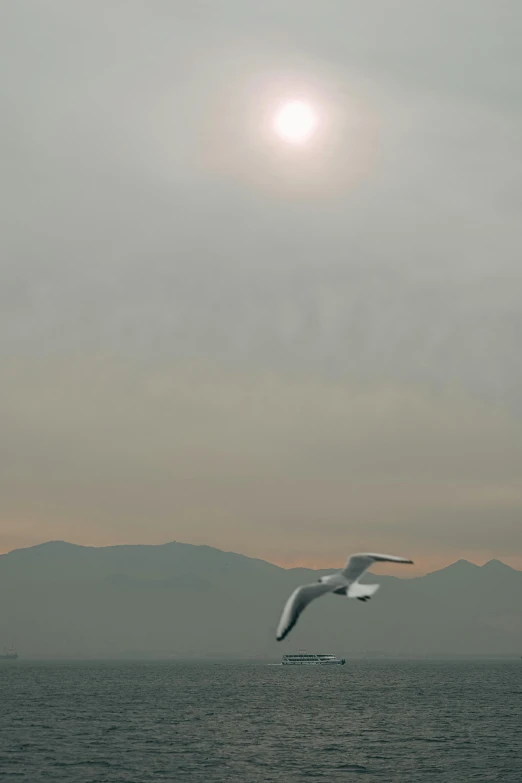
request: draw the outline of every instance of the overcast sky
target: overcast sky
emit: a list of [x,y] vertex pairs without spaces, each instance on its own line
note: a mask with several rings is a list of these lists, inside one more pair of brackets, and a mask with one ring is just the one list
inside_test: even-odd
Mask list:
[[[522,568],[522,48],[521,0],[78,0],[18,0],[0,4],[1,190],[0,283],[0,551],[58,538],[84,544],[186,542],[205,543],[286,564],[337,565],[350,550],[375,549],[413,557],[422,570],[465,557],[481,562],[495,556]],[[278,102],[295,98],[308,100],[324,122],[311,144],[291,151],[267,132],[267,119]]]

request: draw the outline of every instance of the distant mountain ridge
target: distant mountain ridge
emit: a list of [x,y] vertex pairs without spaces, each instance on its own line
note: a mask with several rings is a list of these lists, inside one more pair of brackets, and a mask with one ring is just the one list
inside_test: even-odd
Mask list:
[[481,566],[462,560],[418,578],[398,569],[397,576],[369,576],[383,587],[368,605],[329,595],[310,606],[284,644],[275,643],[275,628],[283,605],[291,590],[328,572],[301,568],[285,569],[265,561],[209,547],[173,542],[161,545],[125,545],[95,548],[56,541],[0,554],[0,643],[14,644],[26,656],[91,657],[95,656],[186,657],[198,656],[273,657],[294,649],[324,649],[348,656],[374,655],[376,651],[385,655],[522,655],[522,573],[495,559]]

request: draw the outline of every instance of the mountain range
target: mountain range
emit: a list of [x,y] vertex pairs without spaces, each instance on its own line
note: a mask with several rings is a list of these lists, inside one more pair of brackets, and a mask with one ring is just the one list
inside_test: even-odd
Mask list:
[[362,581],[379,582],[383,586],[372,601],[365,603],[329,595],[311,604],[284,643],[275,642],[275,629],[284,603],[295,586],[316,580],[327,572],[300,568],[285,569],[264,561],[208,547],[175,542],[157,546],[129,545],[94,548],[59,542],[50,542],[0,555],[0,646],[15,645],[24,658],[52,657],[85,658],[108,657],[175,658],[279,658],[282,653],[301,650],[333,652],[347,657],[492,656],[522,655],[522,573],[495,559],[480,567],[464,560],[421,577],[405,578],[367,574]]

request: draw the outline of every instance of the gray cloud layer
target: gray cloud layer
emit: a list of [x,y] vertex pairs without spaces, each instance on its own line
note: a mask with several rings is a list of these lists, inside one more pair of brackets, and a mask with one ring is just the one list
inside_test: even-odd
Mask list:
[[[122,540],[168,539],[174,515],[186,538],[262,550],[261,519],[286,557],[292,557],[294,529],[303,523],[308,539],[300,555],[317,552],[313,520],[321,516],[335,541],[347,517],[354,520],[350,538],[364,538],[355,520],[373,518],[375,535],[418,536],[427,545],[480,551],[496,546],[488,531],[493,520],[512,551],[522,552],[519,534],[522,294],[520,209],[522,193],[521,5],[517,0],[492,3],[398,0],[376,4],[353,0],[133,2],[19,2],[2,5],[0,23],[4,219],[0,240],[0,354],[4,359],[4,541],[43,539],[54,526],[82,541],[78,526],[106,527]],[[308,85],[339,113],[339,131],[315,162],[296,170],[248,133],[258,95],[275,85]],[[162,418],[149,410],[148,385],[165,376],[170,395]],[[185,361],[211,359],[216,369],[195,378]],[[115,356],[115,365],[92,368],[91,355]],[[267,374],[273,378],[269,401],[257,402]],[[182,476],[183,490],[172,491],[172,473]],[[126,401],[125,372],[131,373],[131,401]],[[197,413],[186,419],[188,399]]]

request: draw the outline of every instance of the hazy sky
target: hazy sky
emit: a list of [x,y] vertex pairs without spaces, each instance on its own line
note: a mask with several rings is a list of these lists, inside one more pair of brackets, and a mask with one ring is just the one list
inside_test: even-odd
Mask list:
[[[337,564],[352,550],[377,549],[412,556],[423,570],[464,556],[480,562],[495,556],[522,568],[522,95],[521,0],[178,0],[18,0],[0,4],[1,192],[0,275],[0,551],[58,538],[85,544],[180,541],[204,543],[284,563]],[[295,98],[309,100],[323,123],[309,146],[289,149],[266,128],[275,105]]]

